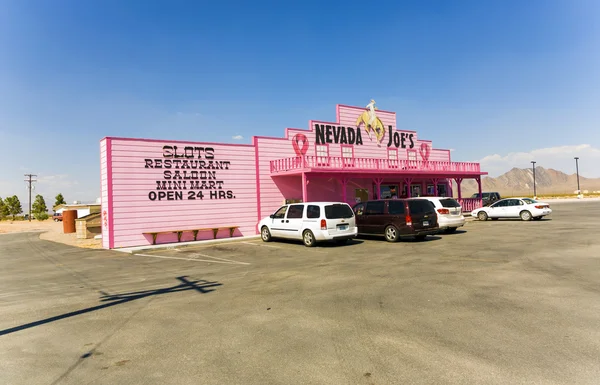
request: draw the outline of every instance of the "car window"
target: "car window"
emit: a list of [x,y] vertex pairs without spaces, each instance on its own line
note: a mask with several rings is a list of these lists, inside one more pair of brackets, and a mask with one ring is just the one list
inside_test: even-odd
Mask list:
[[388,204],[388,208],[389,214],[394,215],[401,215],[405,213],[405,205],[404,201],[389,201]]
[[365,204],[363,203],[361,203],[357,205],[353,208],[353,210],[356,216],[362,215],[364,214],[365,206]]
[[491,205],[490,207],[495,207],[493,208],[500,207],[505,207],[507,205],[507,201],[505,200],[501,200],[503,201],[499,201]]
[[279,218],[284,218],[285,216],[286,211],[288,206],[282,206],[281,208],[277,210],[274,214],[274,218],[281,219]]
[[521,200],[525,202],[525,204],[532,204],[537,203],[537,201],[533,199],[528,198],[524,198]]
[[288,210],[287,213],[287,218],[290,219],[300,219],[303,217],[304,205],[291,205]]
[[419,200],[409,200],[408,203],[409,209],[411,214],[420,214],[429,213],[433,211],[435,211],[435,206],[430,201],[421,199]]
[[519,199],[508,199],[507,202],[506,206],[517,206],[521,204]]
[[365,215],[379,215],[384,214],[384,210],[385,202],[383,201],[375,201],[373,202],[368,202],[366,206]]
[[325,205],[325,217],[328,219],[334,219],[351,218],[355,215],[349,205],[345,204],[333,204],[331,205]]
[[308,205],[307,210],[307,218],[312,219],[316,219],[320,218],[320,207],[316,205]]
[[442,206],[442,207],[449,208],[453,208],[460,207],[460,206],[459,202],[454,199],[450,198],[446,198],[448,199],[441,199],[440,202]]

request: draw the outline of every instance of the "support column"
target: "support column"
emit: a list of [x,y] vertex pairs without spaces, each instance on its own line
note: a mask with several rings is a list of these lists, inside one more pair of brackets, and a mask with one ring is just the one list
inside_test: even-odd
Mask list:
[[380,199],[380,188],[383,181],[383,178],[374,178],[373,181],[375,183],[376,189],[376,193],[375,195],[376,199]]
[[480,207],[483,206],[482,201],[482,186],[481,177],[477,177],[479,178],[476,178],[478,184],[479,200],[479,205]]
[[450,179],[447,183],[447,195],[451,198],[453,198],[453,193],[452,180]]
[[345,177],[341,177],[343,178],[339,179],[340,182],[342,187],[342,202],[347,203],[347,185],[350,179]]
[[458,200],[460,201],[462,198],[461,185],[461,181],[462,183],[463,178],[455,178],[456,184],[457,182],[457,186]]
[[436,197],[438,196],[438,192],[437,188],[439,179],[435,178],[432,179],[432,180],[434,187],[434,196]]
[[308,193],[307,189],[308,185],[308,181],[306,173],[302,173],[302,197],[303,203],[308,202]]
[[412,180],[411,178],[408,178],[404,179],[404,181],[407,186],[407,197],[410,198],[411,198],[411,188]]

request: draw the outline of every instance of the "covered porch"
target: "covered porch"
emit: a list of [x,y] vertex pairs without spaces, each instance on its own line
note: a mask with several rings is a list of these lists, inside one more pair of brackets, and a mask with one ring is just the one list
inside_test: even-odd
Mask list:
[[[397,173],[349,173],[313,172],[303,172],[298,175],[272,176],[277,185],[295,186],[295,188],[282,189],[284,195],[289,202],[330,201],[341,201],[353,205],[358,202],[373,199],[391,199],[430,196],[453,197],[452,180],[456,181],[457,187],[458,200],[465,211],[470,211],[483,205],[481,199],[475,198],[462,198],[461,183],[464,179],[472,178],[476,180],[481,192],[481,176],[466,176],[456,177],[440,174]],[[281,183],[283,179],[289,180],[287,183]]]
[[[395,187],[395,198],[423,196],[453,196],[451,180],[456,181],[458,200],[466,212],[482,206],[482,200],[477,198],[462,198],[461,182],[466,179],[476,179],[480,194],[482,189],[481,178],[487,172],[481,172],[479,163],[461,162],[428,161],[367,158],[298,156],[270,161],[271,177],[275,180],[286,177],[300,178],[292,189],[303,195],[294,199],[306,202],[313,200],[337,200],[352,204],[357,203],[357,194],[353,194],[350,186],[371,192],[367,196],[361,191],[361,200],[394,198],[391,187]],[[390,191],[382,190],[382,186],[388,186]]]

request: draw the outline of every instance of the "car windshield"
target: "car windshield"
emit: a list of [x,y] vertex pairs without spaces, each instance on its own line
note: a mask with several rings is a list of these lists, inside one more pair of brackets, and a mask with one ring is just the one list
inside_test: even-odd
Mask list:
[[531,204],[539,202],[533,199],[528,198],[523,198],[522,200],[527,204]]
[[328,219],[352,218],[354,214],[352,210],[348,205],[344,204],[335,204],[331,205],[325,205],[325,217]]
[[443,207],[448,208],[453,208],[460,207],[460,205],[456,200],[449,198],[447,199],[441,199],[440,202]]

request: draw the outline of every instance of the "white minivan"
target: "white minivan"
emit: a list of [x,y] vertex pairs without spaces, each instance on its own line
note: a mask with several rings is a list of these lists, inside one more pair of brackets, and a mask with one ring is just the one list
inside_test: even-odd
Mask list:
[[462,208],[459,202],[452,198],[448,197],[422,197],[422,199],[426,199],[430,201],[434,204],[438,218],[438,223],[440,230],[449,233],[455,232],[457,228],[465,225],[466,220],[462,212]]
[[338,243],[343,243],[356,237],[358,232],[353,210],[347,203],[337,202],[309,202],[288,204],[279,208],[276,212],[260,221],[258,227],[263,241],[268,242],[273,238],[281,238],[302,240],[305,246],[310,247],[315,246],[316,242],[333,240]]

